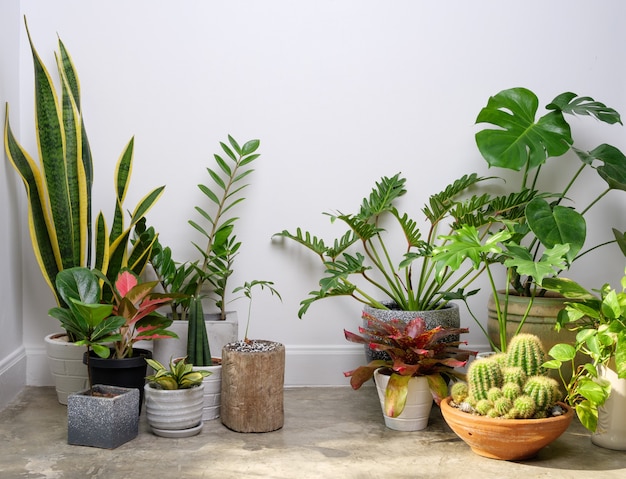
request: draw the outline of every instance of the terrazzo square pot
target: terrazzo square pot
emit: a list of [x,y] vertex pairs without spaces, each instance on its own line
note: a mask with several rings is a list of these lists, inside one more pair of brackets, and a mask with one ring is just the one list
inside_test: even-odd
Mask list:
[[137,437],[139,424],[139,390],[135,388],[126,388],[102,385],[94,385],[93,389],[96,395],[89,395],[89,389],[69,395],[67,408],[68,414],[68,444],[113,449]]

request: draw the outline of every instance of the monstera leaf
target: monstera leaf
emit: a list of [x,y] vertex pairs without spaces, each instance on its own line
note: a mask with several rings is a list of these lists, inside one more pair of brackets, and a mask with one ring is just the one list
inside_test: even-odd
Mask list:
[[551,111],[537,120],[535,118],[538,107],[538,97],[532,92],[524,88],[513,88],[500,92],[489,99],[487,106],[480,111],[475,123],[490,123],[498,129],[485,129],[475,134],[476,142],[479,150],[490,166],[495,166],[518,171],[527,166],[531,169],[543,164],[548,157],[561,155],[568,151],[573,142],[569,126],[560,110]]

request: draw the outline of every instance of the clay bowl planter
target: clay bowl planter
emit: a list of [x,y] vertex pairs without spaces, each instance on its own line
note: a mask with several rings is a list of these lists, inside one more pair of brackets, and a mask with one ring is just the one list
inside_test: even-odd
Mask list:
[[451,397],[443,399],[440,405],[442,414],[449,427],[477,454],[485,457],[502,460],[521,460],[528,459],[536,455],[541,449],[555,440],[568,428],[574,416],[573,409],[562,403],[558,404],[567,412],[562,415],[544,419],[495,419],[466,413],[450,405]]

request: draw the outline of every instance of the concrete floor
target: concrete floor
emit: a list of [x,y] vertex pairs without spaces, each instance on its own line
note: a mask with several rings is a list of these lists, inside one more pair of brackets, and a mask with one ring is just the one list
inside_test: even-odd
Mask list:
[[626,452],[609,451],[592,445],[588,434],[576,420],[561,438],[541,451],[535,459],[517,463],[492,460],[476,456],[445,424],[438,408],[434,407],[428,428],[420,432],[402,433],[385,428],[375,390],[367,387],[357,391],[346,388],[306,388],[285,390],[285,426],[279,431],[261,434],[236,433],[225,428],[219,420],[207,422],[200,436],[182,439],[168,439],[155,436],[150,432],[142,414],[139,437],[113,450],[109,450],[67,445],[66,407],[57,403],[54,389],[29,387],[22,392],[16,401],[0,412],[0,479],[44,478],[48,479],[123,478],[133,479],[192,478],[402,478],[560,478],[626,478]]

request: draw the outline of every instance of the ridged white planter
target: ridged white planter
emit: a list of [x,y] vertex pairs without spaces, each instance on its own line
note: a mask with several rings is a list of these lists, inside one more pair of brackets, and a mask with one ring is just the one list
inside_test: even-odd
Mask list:
[[218,365],[203,367],[193,367],[194,370],[199,370],[210,371],[212,375],[206,376],[203,380],[204,390],[202,420],[207,421],[216,419],[220,417],[221,403],[221,392],[222,370],[221,359],[218,359],[221,363]]
[[626,379],[619,379],[615,370],[610,367],[600,367],[599,372],[600,376],[608,380],[611,384],[612,389],[609,397],[603,406],[599,408],[598,426],[596,432],[590,437],[593,444],[609,449],[618,450],[626,450]]
[[384,414],[385,392],[390,376],[381,373],[377,370],[374,375],[374,377],[386,427],[394,430],[403,431],[416,431],[421,430],[427,427],[430,413],[432,408],[433,399],[426,377],[414,377],[410,379],[408,393],[405,407],[402,413],[395,419]]
[[204,388],[203,384],[189,389],[167,390],[156,389],[150,384],[146,384],[144,388],[146,417],[153,432],[157,435],[183,437],[199,434],[201,428],[196,427],[202,424],[202,412]]
[[86,365],[83,362],[83,355],[86,351],[86,347],[79,347],[72,343],[68,342],[67,337],[64,333],[55,333],[45,337],[45,341],[49,367],[54,379],[57,396],[59,403],[66,405],[68,401],[68,395],[74,393],[84,390],[88,387],[88,373]]

